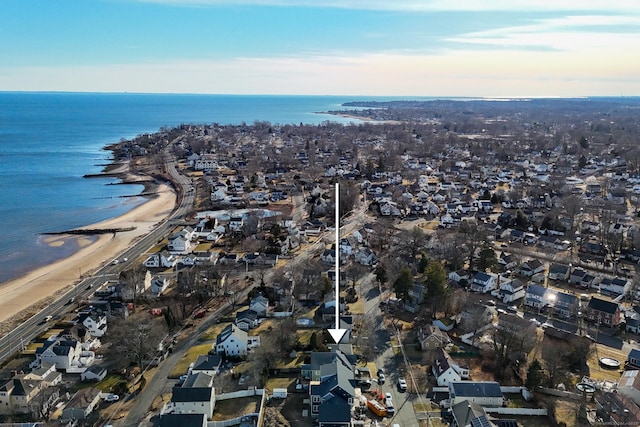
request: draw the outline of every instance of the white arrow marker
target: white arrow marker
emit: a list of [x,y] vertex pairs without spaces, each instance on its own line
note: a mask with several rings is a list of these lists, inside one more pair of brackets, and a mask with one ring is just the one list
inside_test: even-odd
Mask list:
[[340,329],[340,319],[339,317],[340,313],[339,282],[340,278],[339,269],[339,244],[340,240],[339,235],[339,229],[340,225],[339,218],[339,185],[337,182],[335,185],[335,328],[328,331],[337,345],[346,333],[346,329]]

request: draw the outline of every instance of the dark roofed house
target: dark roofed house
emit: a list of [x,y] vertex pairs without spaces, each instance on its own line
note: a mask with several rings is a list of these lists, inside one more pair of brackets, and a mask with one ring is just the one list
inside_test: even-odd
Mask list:
[[92,387],[88,387],[77,391],[63,409],[61,419],[66,420],[83,420],[89,417],[89,416],[100,402],[100,391]]
[[222,357],[219,355],[199,355],[193,365],[190,372],[193,375],[200,373],[203,373],[213,377],[218,374],[222,364]]
[[617,327],[621,322],[621,312],[619,304],[611,301],[607,301],[596,297],[592,297],[589,302],[587,309],[587,319],[609,327]]
[[453,406],[461,402],[466,400],[484,407],[502,407],[505,401],[504,397],[499,384],[493,381],[460,381],[449,383],[449,405]]
[[185,381],[181,387],[174,387],[171,400],[173,408],[173,413],[200,413],[205,414],[209,419],[212,415],[215,407],[215,390],[212,385],[213,377],[203,373],[190,375]]
[[204,414],[196,414],[192,413],[186,414],[178,414],[170,413],[168,414],[164,414],[160,416],[160,427],[173,427],[177,426],[184,427],[207,427],[207,416]]

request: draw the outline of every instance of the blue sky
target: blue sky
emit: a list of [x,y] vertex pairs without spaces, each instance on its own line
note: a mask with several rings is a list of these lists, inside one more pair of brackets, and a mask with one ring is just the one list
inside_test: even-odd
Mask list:
[[129,0],[0,0],[0,90],[269,94],[452,96],[535,96],[640,95],[640,3],[636,0],[565,0]]

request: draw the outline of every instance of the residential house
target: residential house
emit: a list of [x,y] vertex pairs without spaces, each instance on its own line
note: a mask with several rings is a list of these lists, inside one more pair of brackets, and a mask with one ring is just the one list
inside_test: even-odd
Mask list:
[[267,317],[268,313],[270,312],[269,301],[267,298],[261,295],[258,295],[252,299],[249,305],[249,309],[255,312],[258,317]]
[[190,252],[192,248],[191,240],[190,240],[182,234],[177,234],[179,235],[172,236],[168,241],[167,245],[167,249],[172,253],[182,254],[186,254]]
[[470,290],[473,292],[488,293],[497,288],[498,279],[498,275],[491,273],[479,272],[474,275],[472,280],[470,284]]
[[259,322],[258,321],[258,316],[256,312],[250,309],[237,312],[235,320],[235,324],[242,330],[247,331],[254,328],[258,326]]
[[610,295],[614,297],[621,295],[626,295],[629,291],[632,284],[630,280],[623,278],[616,277],[614,278],[603,278],[599,284],[599,288],[602,294]]
[[0,388],[0,413],[4,414],[19,413],[27,413],[31,412],[30,405],[43,388],[42,382],[37,380],[29,380],[18,377],[14,377],[3,384]]
[[418,334],[417,338],[420,345],[420,349],[423,351],[432,350],[440,348],[443,348],[451,342],[451,340],[447,333],[443,331],[437,327],[433,325],[427,325],[418,329]]
[[374,264],[376,260],[375,254],[370,248],[366,247],[361,247],[355,254],[355,261],[360,264],[369,266]]
[[485,407],[501,407],[505,404],[505,399],[499,384],[493,381],[455,381],[449,383],[449,398],[447,402],[447,406],[451,407],[461,402],[466,401]]
[[82,372],[80,376],[82,381],[102,381],[106,376],[108,372],[106,368],[98,365],[92,365],[83,372]]
[[432,365],[432,372],[437,381],[438,386],[447,386],[453,382],[458,382],[464,379],[469,379],[469,371],[468,367],[459,365],[455,363],[447,351],[442,348],[438,348],[436,351],[436,356]]
[[163,251],[150,255],[144,262],[144,266],[148,268],[172,268],[176,265],[178,260],[176,256],[172,254],[167,251]]
[[41,363],[40,366],[33,369],[29,372],[21,376],[26,380],[34,380],[42,382],[43,387],[49,387],[57,385],[62,382],[62,373],[57,371],[54,364],[48,363]]
[[625,370],[621,376],[618,382],[617,389],[618,394],[620,394],[626,397],[635,403],[635,404],[640,405],[640,370]]
[[319,426],[323,427],[342,426],[349,427],[351,424],[351,411],[356,401],[354,365],[343,363],[345,359],[341,358],[336,358],[333,363],[322,365],[321,370],[322,374],[319,382],[312,382],[309,386],[311,417],[317,421]]
[[567,318],[575,318],[578,314],[580,308],[580,304],[579,299],[576,295],[563,292],[555,292],[554,297],[552,300],[552,307],[555,313],[562,317]]
[[587,273],[584,269],[580,268],[575,268],[570,272],[569,283],[573,285],[580,286],[584,277]]
[[498,262],[501,267],[505,270],[509,270],[512,269],[517,266],[518,262],[517,258],[516,256],[512,254],[508,254],[504,252],[501,252],[498,258]]
[[57,370],[65,370],[69,369],[79,361],[81,353],[81,347],[79,341],[67,341],[56,338],[53,338],[48,340],[40,347],[36,349],[36,361],[34,361],[34,366],[38,366],[43,363],[49,363],[55,366]]
[[60,419],[65,420],[84,420],[88,418],[93,411],[99,404],[101,400],[101,394],[99,390],[92,387],[89,387],[78,390],[64,407]]
[[628,355],[626,364],[630,367],[636,369],[640,369],[640,349],[636,349],[634,348],[632,349],[631,349]]
[[505,304],[513,302],[525,297],[526,293],[524,286],[524,283],[517,279],[509,280],[511,279],[502,279],[499,284],[499,288],[491,292],[492,295],[497,297],[502,300]]
[[213,378],[219,374],[222,364],[222,357],[219,355],[199,355],[193,365],[189,371],[190,375],[195,375],[201,373],[205,374]]
[[555,263],[551,263],[549,267],[548,274],[548,278],[551,280],[565,281],[569,280],[570,274],[570,267],[567,265]]
[[452,427],[476,427],[480,426],[485,427],[517,427],[518,423],[514,420],[500,419],[501,420],[495,419],[488,415],[483,407],[467,400],[465,400],[458,403],[452,407],[451,412],[453,419],[450,425]]
[[171,403],[172,407],[172,412],[178,414],[185,414],[198,413],[205,414],[208,418],[212,417],[215,406],[216,399],[215,390],[213,386],[213,377],[203,373],[196,373],[198,374],[189,375],[180,387],[174,387],[172,391]]
[[597,322],[602,325],[610,327],[615,327],[619,325],[622,320],[621,312],[619,304],[614,302],[600,299],[592,296],[587,307],[587,319],[591,321]]
[[95,312],[91,312],[87,313],[79,313],[76,319],[76,322],[84,326],[91,336],[98,337],[102,337],[107,331],[107,319],[106,315],[99,314]]
[[327,264],[332,265],[336,264],[335,263],[335,251],[331,249],[327,249],[323,251],[324,252],[320,255],[320,259]]
[[615,426],[625,426],[640,425],[640,407],[630,399],[619,393],[615,392],[608,392],[604,393],[599,393],[594,396],[596,407],[595,413],[598,420],[602,425]]
[[260,345],[260,336],[248,336],[247,332],[242,330],[233,324],[230,324],[221,331],[218,335],[215,343],[213,347],[218,355],[235,356],[246,356],[249,350]]
[[530,277],[538,273],[544,272],[546,266],[542,262],[536,259],[532,259],[525,262],[520,265],[518,269],[518,273],[523,275],[527,277]]
[[457,271],[453,271],[448,273],[448,279],[456,284],[460,284],[461,281],[464,280],[467,282],[469,281],[470,277],[469,273],[465,270],[459,270]]
[[342,350],[343,346],[338,346],[341,348],[328,352],[312,352],[310,356],[310,364],[303,364],[301,368],[301,374],[302,378],[307,379],[313,382],[319,382],[323,376],[323,372],[327,369],[326,367],[334,364],[339,363],[345,366],[354,366],[357,362],[357,357],[354,355]]
[[169,287],[170,282],[168,278],[164,277],[156,276],[151,280],[150,291],[153,295],[158,297],[162,295],[165,290]]
[[496,308],[489,306],[477,305],[473,305],[465,308],[465,309],[460,315],[460,323],[465,331],[476,331],[482,327],[492,323],[497,313]]

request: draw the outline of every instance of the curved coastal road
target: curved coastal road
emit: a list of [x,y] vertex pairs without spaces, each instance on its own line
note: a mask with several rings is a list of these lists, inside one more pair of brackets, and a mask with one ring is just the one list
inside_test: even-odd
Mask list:
[[[57,317],[69,311],[74,306],[70,302],[71,297],[79,300],[89,297],[101,284],[110,279],[117,278],[122,268],[122,264],[113,265],[110,263],[98,269],[94,275],[83,280],[62,296],[44,309],[5,335],[0,340],[0,365],[17,353],[36,337],[48,328],[48,323],[44,320],[48,316]],[[178,205],[167,219],[159,223],[153,230],[133,244],[130,248],[119,255],[118,259],[127,258],[131,260],[136,260],[158,241],[166,236],[173,226],[173,220],[182,218],[189,212],[193,205],[195,192],[191,190],[192,184],[190,179],[177,172],[175,159],[170,151],[171,143],[165,149],[165,162],[166,170],[174,184],[182,188],[176,188],[179,199]]]

